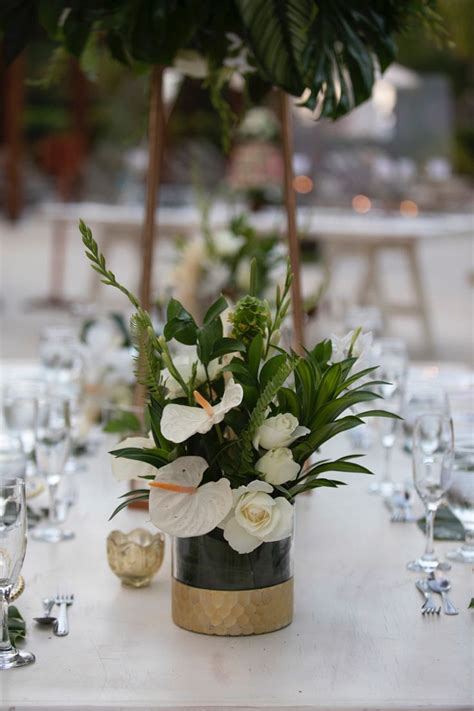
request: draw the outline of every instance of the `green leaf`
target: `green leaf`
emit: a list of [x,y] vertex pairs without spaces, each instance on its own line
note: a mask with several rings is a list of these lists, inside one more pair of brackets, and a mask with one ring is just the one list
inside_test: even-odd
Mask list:
[[140,461],[151,465],[157,468],[169,463],[169,453],[164,450],[156,448],[157,449],[144,449],[129,447],[110,451],[112,452],[109,453],[116,457],[129,459],[135,461]]
[[330,439],[344,431],[351,429],[364,423],[359,417],[353,416],[347,416],[329,424],[323,426],[309,435],[304,442],[302,442],[293,449],[293,454],[295,461],[302,463],[323,444]]
[[243,342],[236,339],[227,337],[223,337],[218,339],[214,344],[211,355],[211,360],[221,357],[221,356],[236,352],[244,353],[246,352],[246,348]]
[[263,352],[263,337],[261,333],[258,333],[253,339],[248,349],[247,359],[248,365],[249,370],[251,374],[255,381],[257,381],[260,364],[262,358]]
[[474,597],[472,599],[471,597],[470,605],[469,603],[468,609],[474,609]]
[[264,389],[266,386],[278,372],[285,364],[287,360],[287,354],[281,354],[273,357],[266,362],[262,369],[260,373],[259,380],[261,389]]
[[295,416],[300,421],[300,410],[298,400],[296,395],[292,389],[288,388],[281,388],[277,395],[279,406],[282,412],[288,412]]
[[17,607],[13,605],[9,605],[8,610],[8,629],[11,643],[15,646],[19,642],[26,638],[26,624],[22,616]]
[[139,501],[149,500],[149,491],[147,494],[143,494],[128,498],[120,504],[118,505],[109,518],[109,521],[113,519],[118,513],[129,505]]
[[223,327],[221,320],[217,319],[209,322],[209,323],[197,329],[197,355],[201,362],[206,366],[209,364],[213,357],[213,352],[215,344],[222,339]]
[[206,313],[204,317],[203,322],[206,326],[208,324],[216,318],[220,316],[221,313],[225,311],[228,306],[227,300],[221,295],[209,308]]
[[384,417],[388,418],[397,419],[403,421],[404,418],[394,413],[388,411],[375,409],[376,410],[371,410],[359,413],[356,414],[359,418],[370,417]]
[[322,378],[318,391],[315,405],[317,410],[318,409],[333,397],[340,382],[342,369],[340,363],[335,363],[327,369]]

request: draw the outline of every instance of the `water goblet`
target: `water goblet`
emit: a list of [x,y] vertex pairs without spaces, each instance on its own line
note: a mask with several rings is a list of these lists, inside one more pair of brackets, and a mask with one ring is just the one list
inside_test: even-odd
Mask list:
[[69,454],[70,444],[70,414],[69,401],[64,398],[55,396],[39,401],[36,426],[36,455],[38,467],[48,486],[50,502],[48,520],[44,526],[36,528],[32,534],[33,539],[53,543],[74,538],[74,532],[64,530],[57,526],[60,522],[58,492],[59,485],[64,475],[66,461]]
[[415,489],[425,506],[426,516],[426,545],[425,550],[421,557],[407,564],[407,568],[412,571],[428,573],[437,569],[442,570],[449,570],[451,566],[445,562],[440,562],[435,552],[433,543],[435,514],[451,483],[454,451],[453,428],[451,418],[435,413],[422,415],[416,419],[413,434],[413,468]]
[[31,652],[17,650],[12,644],[10,640],[8,625],[8,607],[12,589],[19,576],[26,551],[27,535],[27,526],[25,492],[24,481],[18,478],[14,479],[0,478],[0,602],[1,624],[0,649],[0,670],[23,666],[35,662],[35,657]]
[[17,479],[15,478],[24,479],[26,471],[26,458],[20,438],[7,432],[0,432],[0,478]]
[[3,415],[5,424],[8,432],[20,438],[27,461],[26,476],[33,476],[37,473],[34,459],[35,439],[35,423],[39,397],[44,395],[46,391],[46,385],[40,381],[28,381],[24,380],[4,386],[2,394]]
[[402,408],[404,440],[404,449],[411,454],[412,448],[412,439],[414,424],[417,417],[424,414],[436,413],[450,417],[450,411],[449,402],[445,391],[440,385],[434,382],[424,381],[412,381],[407,383],[404,395],[404,399]]
[[448,552],[446,556],[449,560],[474,565],[474,413],[454,419],[455,446],[452,479],[451,485],[446,494],[446,500],[450,508],[463,525],[465,532],[465,541],[463,545],[454,550]]
[[[400,414],[407,371],[408,361],[406,346],[402,340],[394,338],[382,338],[374,343],[374,358],[380,366],[376,372],[377,378],[386,382],[378,387],[383,400],[380,407],[396,415]],[[369,491],[387,497],[393,495],[394,487],[391,471],[392,454],[398,430],[399,419],[395,418],[380,418],[378,425],[380,440],[385,453],[384,462],[384,468],[381,481],[375,481],[370,484]]]

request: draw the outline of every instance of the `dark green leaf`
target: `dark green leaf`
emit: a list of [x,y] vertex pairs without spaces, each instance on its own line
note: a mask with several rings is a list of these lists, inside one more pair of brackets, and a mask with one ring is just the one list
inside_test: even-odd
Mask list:
[[223,337],[218,339],[214,344],[211,356],[211,360],[221,357],[221,356],[236,352],[245,353],[246,349],[245,345],[240,341],[236,339],[227,337]]
[[253,339],[249,347],[247,359],[249,371],[256,381],[258,377],[259,367],[263,352],[263,337],[261,333],[258,333]]
[[138,433],[141,429],[141,425],[140,421],[136,415],[130,412],[123,411],[114,418],[109,420],[107,424],[104,426],[103,431],[107,433],[121,433],[125,432],[130,433]]
[[260,373],[259,380],[262,391],[288,359],[287,358],[286,354],[281,354],[273,357],[266,362],[262,369]]
[[210,307],[207,311],[202,322],[206,325],[208,324],[221,314],[228,307],[228,303],[226,299],[221,295]]
[[129,505],[138,501],[143,501],[149,499],[149,492],[148,491],[146,495],[142,494],[135,497],[130,497],[117,506],[109,518],[109,521],[117,515],[118,513]]

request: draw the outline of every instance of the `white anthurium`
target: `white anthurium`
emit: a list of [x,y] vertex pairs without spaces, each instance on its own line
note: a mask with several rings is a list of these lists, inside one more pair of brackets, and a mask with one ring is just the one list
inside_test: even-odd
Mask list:
[[171,403],[164,407],[161,422],[161,430],[164,437],[168,440],[175,443],[182,443],[195,434],[205,434],[216,424],[221,423],[227,412],[236,407],[242,402],[243,392],[241,385],[236,383],[233,379],[229,379],[226,383],[222,400],[215,405],[211,405],[198,391],[194,391],[195,398],[200,407],[185,406]]
[[[188,383],[192,377],[194,365],[196,367],[196,376],[194,384],[197,387],[206,381],[206,373],[203,365],[198,358],[195,347],[190,347],[173,357],[173,364],[182,377],[184,382]],[[163,382],[168,391],[168,394],[171,399],[176,399],[185,395],[180,383],[169,373],[168,369],[164,368],[162,372]],[[208,370],[209,377],[212,382],[219,374],[223,366],[219,363],[218,359],[214,359],[209,363]]]
[[242,554],[251,552],[264,542],[271,542],[284,539],[291,535],[293,527],[293,507],[285,497],[274,498],[270,495],[273,491],[273,487],[265,481],[253,481],[249,485],[240,487],[233,491],[234,505],[228,516],[220,524],[225,539],[233,549]]
[[208,467],[206,460],[196,456],[183,456],[159,469],[154,481],[150,482],[149,512],[152,523],[162,531],[178,537],[189,537],[203,535],[214,529],[228,514],[233,504],[233,498],[229,480],[222,478],[216,482],[210,482],[200,486],[205,471]]
[[273,417],[267,418],[257,430],[253,440],[253,444],[256,449],[260,447],[269,450],[283,447],[287,447],[297,439],[311,432],[307,427],[300,426],[296,417],[290,413],[282,413]]
[[[156,472],[156,467],[148,463],[114,456],[112,460],[112,472],[116,479],[122,481],[137,479],[144,476],[154,476]],[[129,437],[120,442],[114,449],[134,448],[139,449],[151,449],[156,447],[155,443],[151,434],[147,437]]]
[[255,469],[262,474],[266,482],[273,485],[281,485],[296,478],[300,470],[300,465],[294,461],[292,453],[290,449],[285,447],[279,447],[268,451],[256,462]]

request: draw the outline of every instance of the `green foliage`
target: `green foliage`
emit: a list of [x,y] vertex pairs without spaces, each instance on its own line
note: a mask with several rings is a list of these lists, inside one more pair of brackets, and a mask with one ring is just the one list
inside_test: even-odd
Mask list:
[[26,624],[21,614],[16,606],[10,605],[8,609],[8,628],[11,642],[15,647],[19,641],[26,639]]
[[241,339],[246,345],[250,344],[257,335],[265,335],[270,314],[268,304],[254,296],[247,295],[238,301],[234,310],[229,316],[229,319],[233,325],[232,335],[237,338]]
[[123,411],[114,418],[109,420],[107,424],[104,426],[103,431],[107,433],[136,433],[140,431],[141,427],[140,421],[136,415],[130,412]]
[[396,34],[412,21],[428,23],[438,34],[442,32],[438,16],[434,13],[435,0],[387,0],[371,3],[355,0],[210,0],[197,3],[192,0],[88,0],[11,0],[0,7],[0,32],[3,37],[4,60],[8,63],[32,40],[45,31],[71,54],[80,58],[93,36],[100,36],[114,60],[138,70],[153,65],[172,65],[181,50],[196,50],[207,60],[212,101],[228,130],[233,118],[231,110],[222,97],[222,85],[232,72],[226,72],[225,61],[232,55],[231,36],[242,38],[251,66],[255,64],[260,79],[299,98],[306,91],[305,105],[324,116],[337,118],[367,99],[374,83],[376,63],[384,70],[396,55]]

